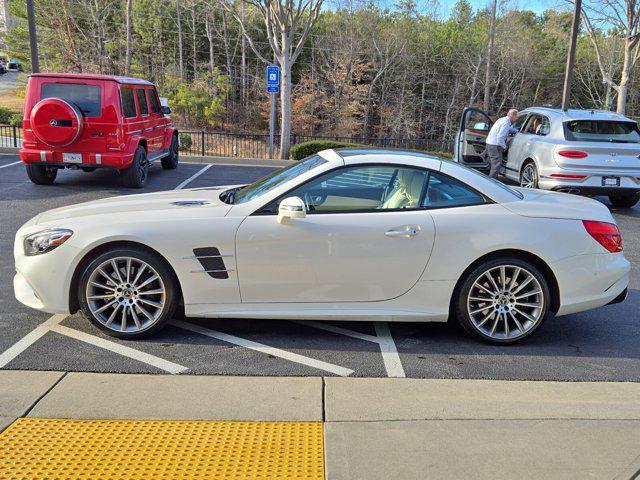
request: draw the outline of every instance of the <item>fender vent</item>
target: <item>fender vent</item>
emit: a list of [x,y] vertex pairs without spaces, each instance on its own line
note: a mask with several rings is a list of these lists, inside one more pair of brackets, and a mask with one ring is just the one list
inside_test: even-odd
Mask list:
[[209,204],[209,202],[205,200],[185,200],[181,201],[177,201],[171,202],[172,205],[189,207],[187,206],[200,206]]
[[228,272],[219,249],[215,247],[204,247],[192,249],[194,254],[206,273],[212,278],[221,279],[225,279],[229,278]]

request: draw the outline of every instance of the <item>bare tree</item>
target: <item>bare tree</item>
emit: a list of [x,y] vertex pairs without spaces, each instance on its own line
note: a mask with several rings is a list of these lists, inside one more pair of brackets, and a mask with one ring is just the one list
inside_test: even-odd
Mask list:
[[126,45],[125,68],[125,77],[130,75],[132,56],[132,0],[127,0],[126,5]]
[[493,53],[493,48],[496,23],[497,0],[492,0],[492,5],[489,29],[486,64],[485,79],[484,102],[483,101],[484,110],[488,113],[490,112],[491,100],[490,95],[491,89],[491,85]]
[[[306,40],[319,15],[324,0],[242,0],[246,3],[255,7],[266,27],[267,38],[274,56],[281,68],[280,92],[281,110],[280,159],[287,159],[290,147],[292,92],[291,69],[299,56]],[[225,3],[226,8],[232,13],[240,25],[242,32],[255,54],[266,64],[271,63],[257,47],[255,41],[248,31],[248,19],[229,3]]]
[[177,25],[178,29],[178,43],[179,65],[179,70],[180,78],[184,80],[184,61],[183,56],[182,33],[182,29],[181,14],[180,1],[176,0]]
[[[585,25],[593,44],[599,69],[602,75],[603,81],[617,92],[617,113],[624,114],[626,110],[627,97],[631,73],[640,56],[640,4],[638,0],[591,0],[583,3],[582,14]],[[608,27],[617,30],[622,37],[623,43],[623,61],[619,74],[619,82],[616,83],[609,69],[609,63],[606,59],[603,50],[603,37],[598,26]]]

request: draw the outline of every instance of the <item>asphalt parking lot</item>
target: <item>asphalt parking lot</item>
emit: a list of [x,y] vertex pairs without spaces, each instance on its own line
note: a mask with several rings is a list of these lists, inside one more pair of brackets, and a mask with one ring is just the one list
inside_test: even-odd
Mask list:
[[[28,309],[15,300],[12,287],[13,267],[12,249],[14,234],[20,225],[43,210],[114,195],[140,193],[122,188],[116,173],[107,171],[92,173],[61,171],[54,186],[38,186],[31,183],[16,155],[0,155],[0,368],[74,371],[240,375],[284,375],[402,376],[420,378],[477,378],[529,380],[640,381],[640,206],[627,210],[614,211],[624,239],[626,256],[633,264],[630,295],[625,302],[584,313],[551,319],[534,337],[519,345],[508,347],[489,346],[469,338],[455,328],[444,324],[345,322],[298,322],[271,320],[221,320],[177,319],[159,335],[140,341],[124,341],[105,336],[79,315],[53,316]],[[270,167],[190,164],[182,163],[176,171],[166,172],[157,165],[152,167],[144,192],[250,182],[270,172]]]

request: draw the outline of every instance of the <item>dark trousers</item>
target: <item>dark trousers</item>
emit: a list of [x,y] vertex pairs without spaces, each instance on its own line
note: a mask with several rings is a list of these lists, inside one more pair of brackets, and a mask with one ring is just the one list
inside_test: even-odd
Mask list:
[[505,151],[502,147],[497,145],[487,144],[486,147],[487,157],[489,161],[490,165],[490,171],[489,176],[493,178],[497,178],[504,159],[504,155]]

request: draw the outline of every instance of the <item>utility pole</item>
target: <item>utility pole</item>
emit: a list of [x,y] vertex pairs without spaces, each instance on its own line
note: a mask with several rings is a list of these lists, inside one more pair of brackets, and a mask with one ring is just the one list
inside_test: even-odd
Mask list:
[[489,29],[489,34],[487,50],[484,96],[484,102],[483,107],[485,112],[489,115],[491,104],[491,73],[494,40],[497,9],[497,0],[492,0],[492,6]]
[[577,38],[579,30],[582,0],[574,0],[574,8],[572,25],[572,29],[566,67],[562,103],[562,110],[567,111],[569,107],[571,85],[573,77],[573,71]]
[[[609,77],[611,78],[613,75],[613,70],[615,65],[615,61],[617,46],[617,36],[613,36],[613,43],[610,62],[609,69]],[[611,94],[612,90],[611,86],[608,82],[607,85],[605,103],[605,107],[607,110],[611,110],[611,104],[613,98]]]
[[36,27],[34,12],[33,0],[26,0],[26,5],[27,11],[29,32],[30,46],[31,59],[32,67],[32,72],[35,73],[39,72],[39,64],[37,44]]

